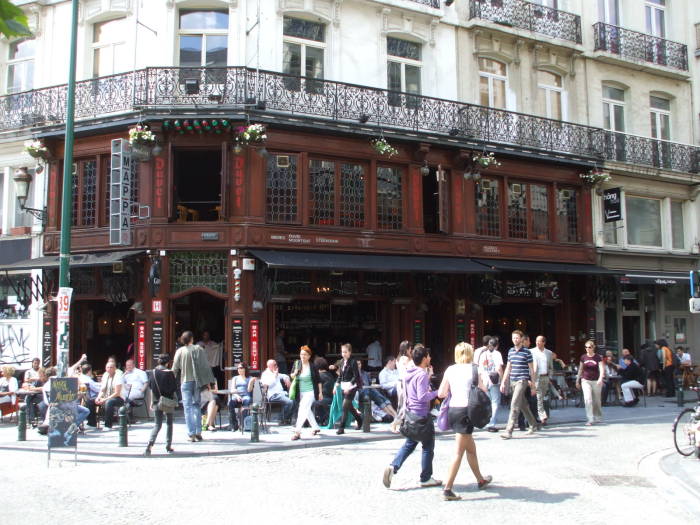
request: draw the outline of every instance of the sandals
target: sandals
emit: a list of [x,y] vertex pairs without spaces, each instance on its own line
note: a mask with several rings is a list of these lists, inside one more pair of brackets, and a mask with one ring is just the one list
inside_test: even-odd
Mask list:
[[492,476],[490,475],[485,476],[482,480],[478,482],[478,489],[481,490],[485,489],[492,481]]
[[312,435],[315,436],[319,434],[320,434],[320,429],[315,429],[317,430],[313,430]]
[[297,433],[295,432],[291,439],[293,441],[299,440],[300,438],[300,433]]

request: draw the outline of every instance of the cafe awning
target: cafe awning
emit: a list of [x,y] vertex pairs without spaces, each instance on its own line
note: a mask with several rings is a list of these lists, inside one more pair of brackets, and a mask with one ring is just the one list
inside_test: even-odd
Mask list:
[[[128,251],[118,251],[70,255],[70,268],[110,266],[116,262],[123,261],[131,257],[144,253],[144,250],[132,250]],[[26,270],[39,269],[45,270],[58,268],[59,264],[59,256],[44,256],[36,258],[24,260],[9,264],[0,265],[0,271]]]
[[690,280],[689,272],[666,272],[658,271],[654,272],[640,271],[631,271],[627,270],[619,277],[620,284],[651,284],[664,285],[689,284]]
[[310,252],[263,250],[248,250],[254,256],[265,263],[270,268],[335,270],[379,272],[415,272],[460,274],[467,273],[492,273],[492,270],[474,262],[470,258],[414,256],[351,254],[323,252]]
[[495,270],[503,272],[519,272],[538,273],[561,274],[584,275],[613,275],[621,273],[619,270],[612,270],[599,266],[591,264],[555,263],[518,260],[503,260],[475,258],[474,261],[487,266]]

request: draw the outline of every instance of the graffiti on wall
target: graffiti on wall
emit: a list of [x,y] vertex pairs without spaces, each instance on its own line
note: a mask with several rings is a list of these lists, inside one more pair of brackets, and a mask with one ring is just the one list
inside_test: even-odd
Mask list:
[[32,353],[32,347],[35,346],[32,341],[32,332],[29,325],[23,324],[18,324],[2,323],[0,326],[0,364],[7,364],[20,365],[31,362],[31,360],[34,356]]

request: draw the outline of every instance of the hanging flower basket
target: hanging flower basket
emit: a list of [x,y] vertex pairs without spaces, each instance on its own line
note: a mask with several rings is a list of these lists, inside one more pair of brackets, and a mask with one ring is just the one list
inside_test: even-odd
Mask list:
[[381,137],[370,141],[375,152],[381,155],[386,156],[390,158],[395,155],[399,153],[397,149],[390,144],[388,142],[385,138]]
[[496,158],[493,152],[485,153],[486,152],[475,155],[472,159],[474,165],[479,169],[487,169],[492,166],[501,166],[501,164]]
[[584,184],[588,186],[595,186],[602,183],[608,182],[612,179],[609,173],[599,169],[592,169],[587,172],[579,175]]
[[260,124],[249,124],[251,125],[236,128],[234,140],[235,140],[234,149],[237,153],[241,152],[243,147],[253,144],[261,144],[265,142],[267,138],[265,125]]
[[156,142],[156,136],[147,125],[136,124],[138,125],[129,129],[129,142],[132,147],[137,146],[153,147]]
[[29,140],[24,142],[25,148],[25,152],[35,159],[41,159],[46,160],[48,157],[48,150],[41,139],[36,139],[34,140]]

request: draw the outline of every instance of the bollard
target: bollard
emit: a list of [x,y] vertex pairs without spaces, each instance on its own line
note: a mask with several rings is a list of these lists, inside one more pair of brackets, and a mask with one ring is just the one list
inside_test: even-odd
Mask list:
[[[251,436],[250,440],[253,444],[259,442],[259,406],[257,403],[252,405],[251,410]],[[240,423],[243,424],[243,422]]]
[[26,405],[21,405],[19,409],[18,420],[18,441],[26,441],[26,428],[27,424],[26,413]]
[[366,433],[370,433],[371,417],[372,417],[371,412],[371,402],[368,395],[362,400],[362,415],[363,419],[362,424],[362,431]]
[[128,447],[128,424],[127,407],[123,405],[119,410],[119,447]]
[[683,383],[682,376],[677,376],[673,379],[676,381],[676,387],[677,407],[684,407],[684,400]]

